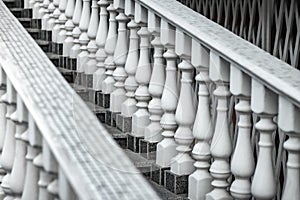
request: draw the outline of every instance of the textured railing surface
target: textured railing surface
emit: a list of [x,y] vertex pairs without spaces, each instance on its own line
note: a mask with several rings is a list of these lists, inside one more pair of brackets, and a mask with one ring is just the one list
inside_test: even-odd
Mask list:
[[[48,149],[58,164],[59,171],[57,188],[60,199],[159,199],[121,149],[102,126],[80,98],[67,83],[47,57],[22,26],[1,1],[0,6],[0,41],[1,89],[2,94],[18,96],[17,110],[22,107],[22,101],[42,136],[29,135],[29,145],[41,148],[44,160],[51,159],[44,154]],[[24,182],[30,184],[23,186],[33,192],[37,183],[38,182]],[[12,150],[5,156],[2,150],[2,163],[6,164],[4,157],[14,157]],[[36,194],[23,194],[22,199],[35,199]],[[1,139],[6,134],[1,126]],[[35,143],[41,136],[44,143]],[[7,105],[15,105],[9,99]],[[29,129],[37,134],[30,125]],[[16,113],[17,117],[21,118],[20,113]],[[40,196],[39,199],[45,199],[45,196]],[[69,184],[71,190],[66,189]],[[42,173],[43,164],[40,169]],[[18,179],[24,175],[20,174]],[[10,121],[9,114],[7,120]]]
[[245,0],[241,1],[237,0],[178,0],[180,2],[210,19],[214,21],[238,35],[263,49],[291,65],[299,69],[300,67],[299,57],[300,47],[300,29],[299,25],[300,15],[300,5],[298,0],[270,0],[266,1],[262,0]]

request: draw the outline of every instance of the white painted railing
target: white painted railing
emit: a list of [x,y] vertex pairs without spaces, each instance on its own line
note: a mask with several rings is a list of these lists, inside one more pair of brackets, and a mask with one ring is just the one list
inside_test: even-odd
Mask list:
[[[45,30],[52,31],[53,43],[59,43],[57,35],[65,27],[57,25],[64,10],[75,9],[66,16],[73,21],[74,28],[70,34],[72,26],[65,25],[69,37],[64,42],[64,52],[71,58],[77,58],[78,83],[95,92],[102,92],[103,96],[111,95],[108,113],[117,114],[125,118],[132,118],[132,130],[128,135],[134,143],[133,150],[138,152],[142,142],[156,147],[155,163],[163,170],[170,169],[168,173],[176,177],[188,176],[188,198],[193,199],[275,199],[296,200],[300,199],[300,128],[298,122],[300,118],[300,72],[213,22],[179,3],[174,0],[99,0],[100,20],[95,14],[96,6],[95,1],[77,0],[75,7],[71,6],[70,0],[61,0],[50,3],[48,8],[49,18],[45,17],[42,23]],[[73,41],[72,45],[66,45],[68,41]],[[7,174],[10,168],[3,168]],[[88,83],[92,77],[93,85]]]
[[[77,58],[77,72],[83,72],[87,75],[93,72],[93,85],[91,89],[110,95],[110,112],[126,117],[132,117],[132,130],[130,135],[134,138],[135,145],[141,140],[156,146],[156,164],[162,168],[170,167],[170,172],[178,176],[188,176],[188,195],[190,199],[248,199],[252,197],[259,199],[299,199],[300,128],[297,122],[299,118],[300,94],[300,72],[188,8],[173,0],[116,0],[112,1],[100,0],[97,4],[101,6],[99,23],[93,15],[88,21],[85,9],[76,9],[73,16],[81,16],[79,27],[83,33],[91,27],[98,27],[97,34],[90,35],[81,46],[82,51]],[[88,55],[85,44],[93,44],[96,35],[97,52],[94,45],[87,45]],[[97,62],[96,69],[94,57],[95,50]],[[82,61],[83,51],[86,61]],[[74,42],[77,36],[73,34]],[[106,22],[109,15],[109,24]],[[75,43],[72,49],[77,48]],[[82,1],[78,0],[75,5]]]
[[[120,148],[98,121],[96,117],[62,77],[55,67],[1,0],[0,5],[0,96],[0,162],[1,186],[0,199],[44,200],[57,199],[67,200],[84,199],[160,199]],[[65,14],[69,20],[72,13],[67,6]],[[47,10],[42,18],[47,20],[46,14],[53,14]],[[63,8],[59,17],[65,13]]]

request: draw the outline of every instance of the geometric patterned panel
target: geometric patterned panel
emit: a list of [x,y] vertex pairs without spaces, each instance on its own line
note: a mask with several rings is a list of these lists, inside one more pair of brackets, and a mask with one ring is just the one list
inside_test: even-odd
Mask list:
[[300,70],[299,56],[300,46],[300,0],[177,0],[188,7],[201,14],[231,31],[237,35],[261,48]]

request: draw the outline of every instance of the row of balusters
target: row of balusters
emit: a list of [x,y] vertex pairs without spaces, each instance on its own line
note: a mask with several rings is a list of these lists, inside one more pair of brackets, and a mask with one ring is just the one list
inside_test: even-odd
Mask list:
[[[171,171],[178,175],[189,175],[189,198],[194,199],[218,199],[225,198],[248,199],[252,197],[259,199],[273,199],[278,194],[277,198],[288,199],[299,199],[300,141],[299,108],[283,96],[280,96],[263,84],[256,77],[252,77],[241,70],[239,66],[225,59],[221,55],[173,25],[167,20],[142,6],[137,0],[99,0],[30,0],[24,2],[25,8],[33,8],[33,19],[42,19],[42,30],[52,31],[52,43],[63,44],[63,56],[77,60],[76,73],[93,76],[92,89],[110,95],[110,111],[132,118],[132,134],[151,143],[157,143],[156,164],[162,167],[170,167]],[[276,134],[288,136],[283,148],[289,153],[287,163],[283,163],[285,187],[279,187],[278,172],[273,154],[274,148],[279,150],[277,165],[282,162],[282,142],[274,147],[274,138]],[[235,99],[236,125],[235,143],[229,126],[232,120],[229,108],[229,99]],[[199,96],[195,98],[194,79]],[[250,141],[256,134],[260,142]],[[258,155],[256,159],[254,145],[258,146]],[[252,116],[258,117],[252,126]],[[153,55],[150,48],[154,49]],[[283,190],[282,194],[277,190]]]
[[0,193],[0,199],[11,199],[34,200],[68,199],[72,200],[77,198],[69,183],[67,178],[57,162],[49,146],[43,137],[32,116],[19,95],[1,67],[0,65],[0,153],[0,180],[1,184]]

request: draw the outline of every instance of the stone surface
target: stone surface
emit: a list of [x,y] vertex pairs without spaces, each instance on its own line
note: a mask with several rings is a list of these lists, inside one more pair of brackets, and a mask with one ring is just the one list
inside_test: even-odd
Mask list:
[[188,191],[188,175],[184,175],[180,176],[173,173],[169,170],[166,170],[165,173],[164,177],[165,179],[164,184],[165,188],[172,192],[176,194],[186,194]]
[[104,108],[109,108],[110,102],[110,94],[105,94],[101,92],[98,93],[98,97],[97,101],[98,105]]
[[154,163],[153,163],[151,167],[151,175],[150,177],[152,181],[156,182],[156,183],[164,186],[165,176],[165,171],[170,169],[169,167],[165,168],[163,168],[159,166]]
[[131,126],[132,118],[130,117],[125,117],[121,114],[117,114],[116,119],[116,124],[117,128],[123,132],[131,132]]
[[107,124],[113,127],[116,127],[117,114],[118,114],[120,113],[113,112],[109,110],[106,110],[106,121],[105,119],[106,124]]
[[127,133],[128,141],[128,145],[127,143],[128,149],[129,149],[134,152],[137,153],[139,153],[139,148],[140,150],[139,144],[140,146],[140,139],[141,141],[142,137],[137,137],[131,134],[132,133]]

